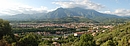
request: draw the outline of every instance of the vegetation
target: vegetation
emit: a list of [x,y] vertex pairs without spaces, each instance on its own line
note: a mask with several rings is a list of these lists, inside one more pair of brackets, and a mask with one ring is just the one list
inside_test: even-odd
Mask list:
[[0,19],[0,38],[1,40],[4,35],[9,35],[11,32],[11,26],[10,26],[8,21],[3,21],[5,20]]
[[39,46],[37,45],[41,42],[39,40],[42,38],[38,37],[38,35],[32,33],[28,33],[30,34],[27,34],[23,37],[19,39],[16,43],[18,43],[15,45],[20,46]]
[[50,32],[51,34],[55,34],[57,30],[58,31],[67,32],[67,33],[76,32],[75,30],[77,30],[73,28],[69,28],[59,27],[43,27],[41,28],[23,28],[25,29],[21,28],[16,28],[12,29],[14,33],[21,33],[26,32],[24,33],[29,32]]
[[93,36],[89,34],[83,34],[80,38],[80,39],[78,43],[79,44],[74,45],[77,46],[95,46],[95,42],[93,40]]
[[[58,30],[61,31],[65,31],[67,30],[63,28],[57,29],[55,27],[51,27],[47,28],[49,27],[34,29],[33,30],[25,29],[16,29],[12,31],[11,26],[10,27],[9,22],[4,20],[0,19],[0,46],[53,46],[57,44],[51,44],[54,42],[58,42],[56,43],[61,45],[64,46],[129,46],[130,44],[130,23],[123,24],[115,26],[114,28],[108,31],[104,32],[99,32],[95,35],[97,36],[93,36],[90,34],[83,34],[80,36],[68,35],[67,38],[66,38],[62,36],[43,36],[39,34],[35,33],[36,32],[40,32],[40,31],[45,30],[49,32],[58,31]],[[24,34],[20,35],[13,35],[16,33],[23,33],[24,31]],[[72,31],[72,32],[76,29],[68,29],[68,31]],[[53,40],[54,38],[58,38],[58,40]],[[34,32],[30,32],[31,31],[32,31]],[[43,29],[41,30],[39,29]],[[37,29],[38,31],[36,31]],[[54,30],[55,29],[57,30]]]
[[129,45],[130,31],[130,23],[126,23],[126,24],[115,26],[117,27],[113,28],[114,29],[109,32],[98,34],[98,35],[94,37],[96,42],[96,45],[109,46],[129,46],[130,44]]
[[15,39],[13,34],[11,30],[11,26],[10,26],[8,21],[0,19],[0,46],[5,46],[9,45],[7,46],[11,45],[12,42],[16,42],[15,41],[14,39]]

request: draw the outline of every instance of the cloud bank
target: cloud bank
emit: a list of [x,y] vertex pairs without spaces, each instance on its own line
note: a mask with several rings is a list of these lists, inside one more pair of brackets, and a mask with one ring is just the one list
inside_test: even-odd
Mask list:
[[69,1],[61,1],[53,2],[53,4],[56,4],[62,6],[60,7],[69,8],[78,7],[85,8],[89,9],[100,10],[104,8],[105,8],[105,6],[95,3],[94,3],[89,0],[73,0]]
[[[113,14],[115,14],[119,16],[130,16],[130,9],[115,9],[115,11],[111,11],[105,10],[103,10],[107,8],[104,6],[104,5],[93,2],[90,0],[76,0],[62,1],[56,1],[51,3],[58,5],[60,5],[54,9],[48,9],[48,7],[46,7],[42,6],[37,8],[38,7],[35,7],[23,4],[11,2],[6,1],[2,0],[4,1],[0,2],[0,7],[1,5],[0,10],[0,15],[12,15],[24,13],[25,14],[31,14],[40,13],[44,13],[52,11],[58,8],[58,7],[69,8],[79,7],[87,9],[93,9],[97,11],[102,11],[102,13]],[[117,2],[118,2],[118,0],[114,0]],[[107,9],[109,9],[108,7]]]
[[112,12],[110,11],[105,11],[104,13],[110,14],[114,14],[120,16],[130,16],[130,9],[116,9],[116,10]]
[[17,3],[13,3],[5,2],[6,3],[1,3],[0,6],[1,6],[0,9],[0,15],[12,15],[24,13],[25,14],[31,14],[38,13],[47,12],[48,8],[43,6],[42,6],[38,8],[27,5]]

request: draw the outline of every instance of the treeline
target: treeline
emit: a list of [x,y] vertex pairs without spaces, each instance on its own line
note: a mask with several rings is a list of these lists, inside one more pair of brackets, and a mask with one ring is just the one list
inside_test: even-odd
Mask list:
[[13,28],[12,31],[14,33],[21,33],[25,32],[23,33],[30,32],[50,32],[51,34],[55,34],[57,30],[58,31],[62,32],[60,31],[65,32],[71,33],[72,32],[76,32],[76,29],[72,28],[59,27],[54,27],[56,26],[52,27],[46,27],[34,28]]
[[22,36],[14,35],[14,33],[12,31],[11,26],[10,26],[8,21],[0,19],[0,46],[39,46],[37,45],[41,42],[39,40],[42,38],[36,34],[32,33],[26,34]]

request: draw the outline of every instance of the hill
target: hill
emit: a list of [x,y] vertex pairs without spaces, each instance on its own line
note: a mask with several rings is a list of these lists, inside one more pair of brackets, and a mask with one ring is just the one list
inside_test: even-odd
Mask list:
[[[129,46],[130,44],[130,23],[126,23],[126,24],[119,25],[114,28],[109,32],[102,33],[97,35],[96,37],[95,35],[96,44],[98,45],[102,45],[103,46],[107,44],[112,44],[112,46]],[[110,43],[108,43],[109,41]],[[110,41],[111,41],[112,42],[110,42]]]
[[128,19],[121,17],[116,15],[108,14],[101,13],[91,9],[85,9],[77,7],[73,8],[59,8],[56,10],[48,13],[47,15],[48,17],[46,18],[57,18],[70,17],[75,17],[75,16],[88,18],[95,21],[102,22],[110,23],[112,22],[115,23],[113,22],[121,23],[119,22],[124,22],[124,20],[127,21]]

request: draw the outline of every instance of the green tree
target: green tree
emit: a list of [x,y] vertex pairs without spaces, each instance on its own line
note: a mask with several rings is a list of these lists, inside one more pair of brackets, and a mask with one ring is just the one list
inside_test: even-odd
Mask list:
[[100,38],[95,41],[96,45],[100,45],[102,43],[102,39]]
[[102,46],[116,46],[112,40],[109,40],[104,43],[100,45]]
[[0,19],[0,39],[2,39],[4,35],[8,35],[11,34],[11,25],[10,27],[9,22],[4,20]]
[[39,40],[38,36],[32,33],[30,33],[28,34],[19,40],[17,44],[19,46],[38,46],[39,42]]
[[130,41],[130,34],[124,36],[123,37],[119,43],[118,46],[129,46],[130,44],[129,39]]
[[14,40],[10,35],[5,35],[4,37],[3,35],[3,40],[7,41],[9,43],[15,42],[15,38]]
[[78,44],[75,45],[77,46],[95,46],[95,43],[93,39],[93,36],[89,34],[83,34],[80,38],[80,42],[79,40]]

